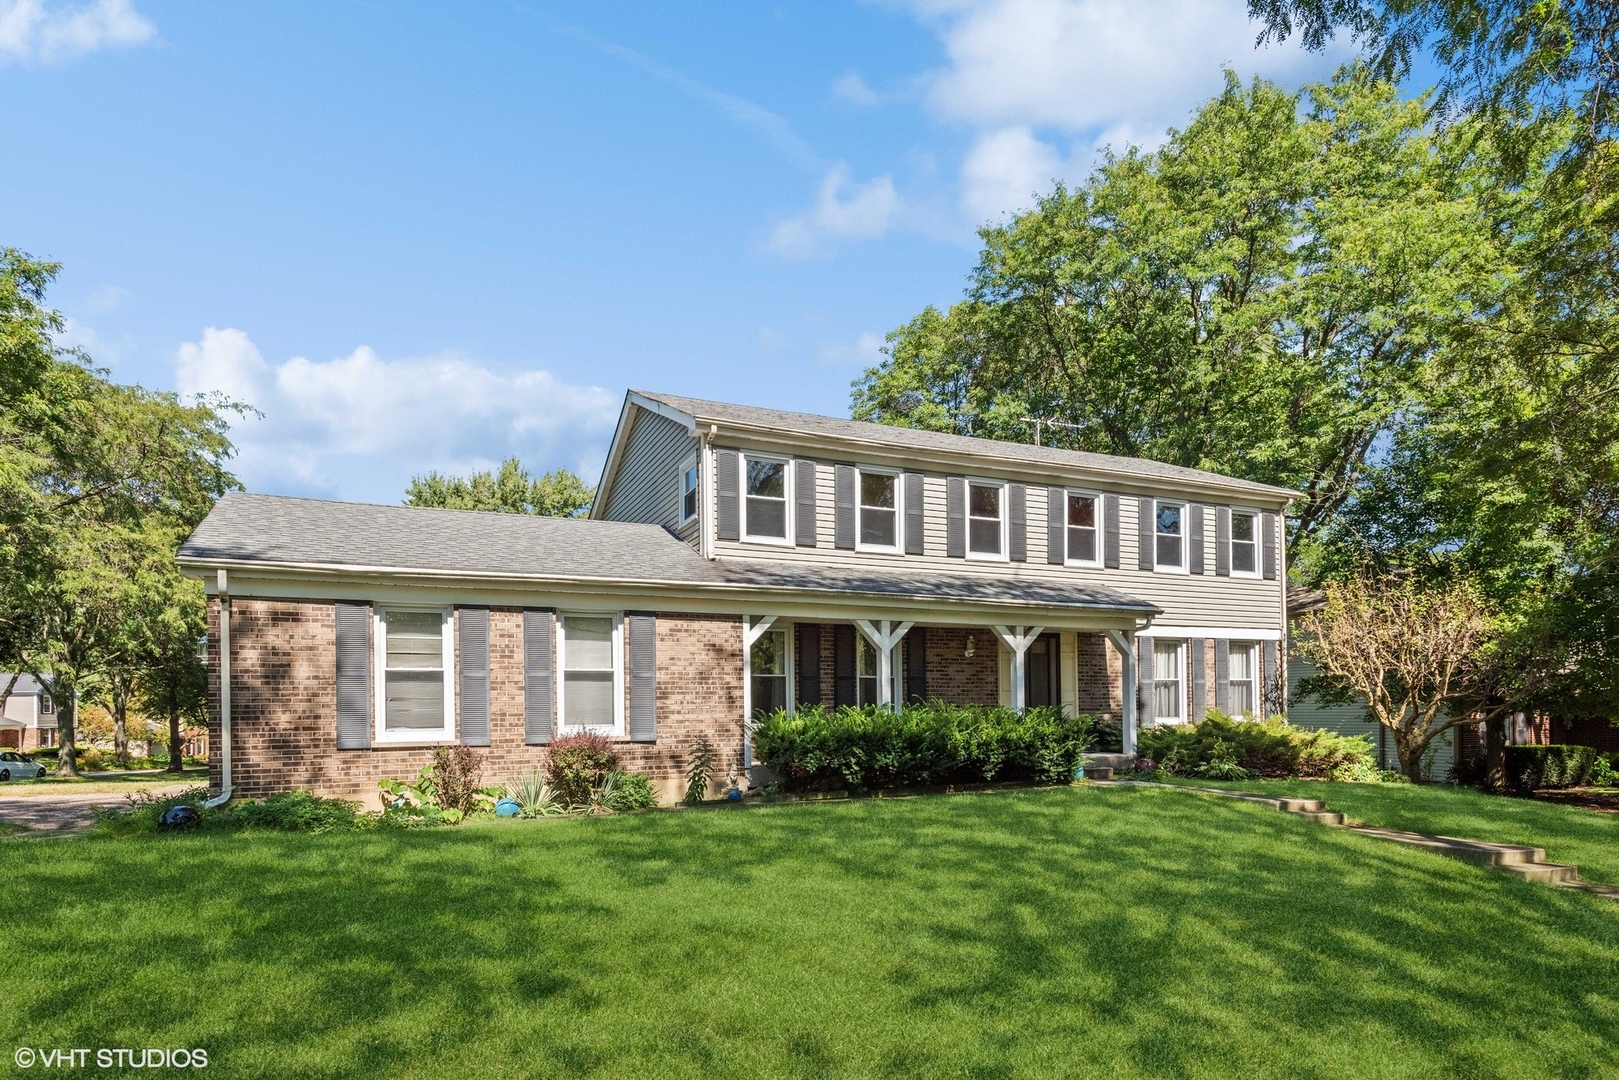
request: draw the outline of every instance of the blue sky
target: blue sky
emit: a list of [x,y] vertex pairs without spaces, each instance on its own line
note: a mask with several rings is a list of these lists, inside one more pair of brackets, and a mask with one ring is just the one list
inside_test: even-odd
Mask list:
[[1023,206],[1057,177],[1082,177],[1102,143],[1153,142],[1219,87],[1221,65],[1294,85],[1326,74],[1343,55],[1309,57],[1291,43],[1256,51],[1242,0],[916,0],[890,3],[466,4],[371,2],[184,4],[142,0],[0,0],[0,133],[11,160],[0,176],[1,242],[65,264],[52,300],[70,320],[68,336],[121,379],[179,391],[225,390],[264,414],[237,427],[238,472],[250,490],[396,502],[412,473],[485,467],[514,452],[535,468],[570,466],[594,481],[624,389],[631,386],[845,415],[850,381],[877,359],[882,335],[926,306],[957,299],[977,253],[975,226]]

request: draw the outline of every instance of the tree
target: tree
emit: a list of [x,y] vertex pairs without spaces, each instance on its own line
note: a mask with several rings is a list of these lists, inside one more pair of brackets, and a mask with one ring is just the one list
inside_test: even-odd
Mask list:
[[1422,758],[1432,740],[1458,724],[1477,720],[1466,706],[1476,700],[1481,676],[1489,663],[1481,655],[1492,642],[1494,627],[1479,596],[1467,585],[1427,588],[1412,579],[1392,580],[1386,577],[1355,579],[1326,585],[1324,606],[1299,618],[1295,638],[1300,654],[1311,660],[1327,683],[1366,702],[1369,717],[1391,733],[1404,773],[1413,780],[1420,780]]
[[1299,538],[1311,538],[1352,496],[1371,451],[1410,407],[1435,347],[1436,327],[1464,307],[1493,273],[1476,192],[1456,181],[1455,154],[1425,128],[1425,109],[1354,67],[1300,99],[1261,80],[1244,87],[1228,74],[1226,88],[1158,151],[1111,156],[1083,186],[1059,187],[1009,224],[982,229],[984,247],[965,300],[944,313],[931,308],[888,336],[888,359],[854,384],[855,417],[1022,441],[1033,437],[1027,416],[1062,421],[1049,442],[1071,448],[1145,457],[1296,488],[1304,493],[1290,523]]
[[183,770],[183,727],[187,722],[206,723],[208,704],[208,681],[206,665],[197,650],[207,631],[206,599],[200,583],[183,578],[177,571],[167,574],[143,595],[143,609],[138,621],[136,690],[142,708],[149,714],[167,721],[169,758],[168,771],[177,773]]
[[579,476],[569,470],[560,468],[536,478],[513,456],[502,463],[498,472],[478,471],[467,477],[445,476],[435,471],[412,479],[405,501],[406,505],[561,517],[577,517],[587,513],[595,493]]

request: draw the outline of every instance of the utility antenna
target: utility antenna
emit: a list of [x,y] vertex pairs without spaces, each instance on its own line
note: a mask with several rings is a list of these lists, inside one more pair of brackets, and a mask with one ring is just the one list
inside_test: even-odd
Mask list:
[[1021,422],[1033,424],[1035,429],[1035,446],[1042,446],[1042,426],[1064,427],[1075,430],[1083,430],[1083,425],[1045,418],[1021,417]]

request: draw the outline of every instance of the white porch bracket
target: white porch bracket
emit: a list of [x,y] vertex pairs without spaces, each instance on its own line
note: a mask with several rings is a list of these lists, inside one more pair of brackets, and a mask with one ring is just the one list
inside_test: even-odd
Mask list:
[[913,627],[914,623],[909,621],[896,624],[886,620],[874,623],[868,620],[856,620],[856,625],[863,635],[874,648],[877,659],[877,685],[878,705],[892,708],[897,700],[903,700],[903,693],[896,686],[899,667],[894,661],[895,651],[907,632]]
[[744,646],[750,650],[763,634],[768,631],[776,620],[777,616],[762,616],[756,620],[749,616],[744,616],[743,622],[744,638]]
[[1137,746],[1137,701],[1138,697],[1137,672],[1134,646],[1135,633],[1126,634],[1117,630],[1106,630],[1106,637],[1120,655],[1122,663],[1121,713],[1122,753],[1134,756]]
[[993,630],[1011,652],[1011,697],[1013,708],[1022,712],[1027,706],[1026,656],[1028,649],[1044,630],[1044,626],[1016,626],[994,625]]

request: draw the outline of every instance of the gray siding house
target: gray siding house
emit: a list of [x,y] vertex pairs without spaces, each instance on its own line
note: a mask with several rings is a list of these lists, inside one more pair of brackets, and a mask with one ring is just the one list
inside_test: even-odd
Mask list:
[[1286,489],[1150,462],[634,391],[627,395],[589,519],[562,520],[228,494],[181,549],[180,563],[210,590],[216,787],[252,795],[288,786],[365,796],[379,777],[412,773],[440,743],[461,742],[486,748],[486,783],[533,770],[556,735],[595,730],[618,742],[625,767],[652,774],[672,796],[698,739],[721,749],[735,782],[746,784],[753,761],[745,721],[767,709],[934,699],[1021,707],[1054,704],[1119,720],[1128,751],[1141,724],[1181,723],[1211,707],[1245,714],[1279,710],[1284,674]]

